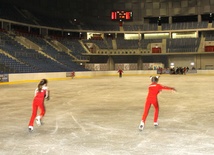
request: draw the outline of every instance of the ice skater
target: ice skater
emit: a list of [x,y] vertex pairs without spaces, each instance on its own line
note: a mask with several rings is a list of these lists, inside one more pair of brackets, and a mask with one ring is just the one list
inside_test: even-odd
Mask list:
[[[35,94],[32,105],[32,113],[31,118],[29,124],[29,131],[33,131],[34,121],[36,118],[36,122],[38,126],[41,126],[41,120],[44,115],[45,115],[45,111],[44,100],[49,100],[49,90],[47,84],[48,83],[47,79],[43,79],[39,82],[38,86],[35,91]],[[39,107],[40,113],[37,117],[37,111]]]
[[159,78],[159,76],[151,76],[150,78],[152,83],[149,85],[147,98],[145,103],[144,112],[142,116],[142,119],[139,126],[139,130],[143,130],[143,129],[145,125],[146,119],[150,109],[151,105],[151,103],[154,107],[155,108],[154,113],[154,126],[158,126],[158,120],[159,108],[158,99],[157,97],[160,92],[160,91],[165,90],[171,90],[176,91],[175,88],[170,87],[161,85],[162,84],[158,84]]
[[72,71],[71,74],[72,80],[75,76],[75,71]]
[[122,78],[123,70],[121,69],[118,70],[119,76],[121,78]]

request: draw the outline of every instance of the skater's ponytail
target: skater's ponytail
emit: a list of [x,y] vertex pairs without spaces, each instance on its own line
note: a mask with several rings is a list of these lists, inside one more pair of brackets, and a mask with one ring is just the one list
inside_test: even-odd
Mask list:
[[39,82],[38,87],[38,91],[41,92],[43,85],[47,84],[48,83],[47,79],[43,79]]
[[42,79],[40,82],[41,85],[47,84],[48,83],[47,79]]
[[42,88],[43,85],[40,83],[38,85],[38,92],[41,92]]

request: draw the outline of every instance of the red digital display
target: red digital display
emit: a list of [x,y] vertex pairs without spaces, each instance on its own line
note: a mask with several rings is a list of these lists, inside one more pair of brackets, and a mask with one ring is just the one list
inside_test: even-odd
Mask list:
[[111,14],[111,20],[120,21],[132,21],[133,17],[133,12],[131,11],[112,11]]

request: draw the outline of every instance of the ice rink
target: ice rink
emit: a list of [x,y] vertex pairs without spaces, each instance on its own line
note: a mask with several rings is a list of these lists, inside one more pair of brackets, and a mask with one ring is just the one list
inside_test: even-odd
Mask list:
[[147,89],[150,82],[149,76],[126,76],[125,73],[121,79],[117,76],[76,79],[78,78],[63,80],[49,80],[49,88],[51,92],[51,96],[50,100],[45,102],[46,108],[46,114],[43,120],[43,125],[39,127],[35,124],[33,133],[28,133],[28,125],[31,114],[31,106],[35,89],[38,82],[11,84],[0,84],[1,97],[0,98],[0,155],[39,155],[43,154],[52,155],[214,155],[214,76],[202,75],[161,75],[159,83],[163,85],[174,87],[178,90],[176,93],[169,91],[162,91],[159,95],[159,104],[160,108],[159,119],[159,127],[155,128],[153,125],[153,107],[151,107],[144,130],[140,132],[138,128],[144,108],[144,104],[147,94]]

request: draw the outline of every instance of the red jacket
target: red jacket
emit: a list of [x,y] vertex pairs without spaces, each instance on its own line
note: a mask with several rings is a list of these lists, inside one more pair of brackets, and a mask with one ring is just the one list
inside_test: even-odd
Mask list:
[[148,94],[147,99],[155,101],[157,100],[157,96],[160,92],[161,91],[165,89],[166,90],[171,90],[175,89],[170,87],[164,86],[163,86],[160,84],[153,82],[155,83],[151,83],[149,86],[148,90]]

